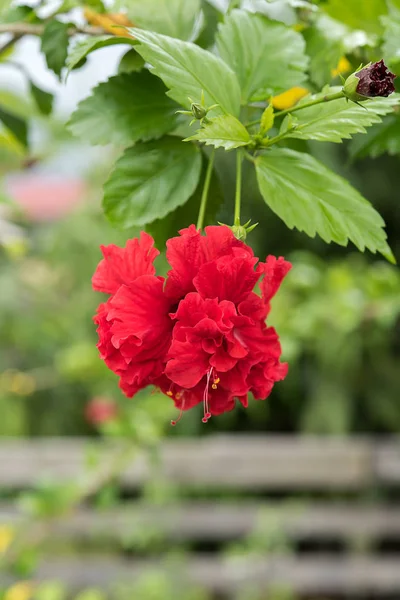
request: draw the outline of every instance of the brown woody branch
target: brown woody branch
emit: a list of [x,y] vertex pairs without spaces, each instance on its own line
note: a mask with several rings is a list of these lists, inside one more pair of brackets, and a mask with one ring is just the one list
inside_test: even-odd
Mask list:
[[[30,35],[34,35],[41,36],[44,31],[45,25],[41,24],[32,24],[19,22],[21,23],[14,23],[0,24],[0,34],[9,33],[17,36]],[[80,27],[76,26],[71,26],[68,30],[68,35],[72,36],[79,33],[91,35],[100,35],[105,33],[104,29],[100,27],[88,26],[84,26]]]

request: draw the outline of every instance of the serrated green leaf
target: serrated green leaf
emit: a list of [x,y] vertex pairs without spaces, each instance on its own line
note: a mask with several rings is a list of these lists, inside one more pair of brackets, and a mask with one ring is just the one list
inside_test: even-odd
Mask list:
[[327,243],[333,241],[345,247],[350,239],[362,252],[367,247],[373,254],[377,251],[394,263],[394,258],[387,243],[383,219],[366,199],[344,179],[331,171],[309,154],[286,149],[273,148],[267,153],[256,158],[256,170],[259,187],[265,202],[286,224],[290,229],[295,228],[313,237],[317,234]]
[[364,30],[371,33],[379,34],[383,31],[380,21],[381,16],[387,14],[387,5],[385,0],[329,0],[324,6],[324,11],[337,20],[352,28]]
[[385,153],[392,155],[400,154],[400,116],[391,115],[384,118],[382,122],[368,131],[366,136],[357,136],[352,142],[350,146],[350,155],[354,158],[370,157],[375,158]]
[[0,120],[9,131],[11,131],[15,138],[25,146],[27,146],[27,140],[28,130],[26,121],[20,117],[5,109],[0,106]]
[[98,49],[113,45],[123,44],[134,45],[137,43],[133,38],[110,35],[105,35],[103,36],[93,36],[78,42],[75,44],[69,53],[66,61],[67,73],[69,73],[84,59],[92,52]]
[[139,72],[144,68],[145,63],[142,57],[138,54],[134,48],[133,48],[123,55],[118,66],[118,74],[124,73]]
[[192,98],[196,102],[200,102],[202,93],[204,92],[206,107],[217,103],[223,112],[238,116],[240,108],[240,91],[237,79],[232,70],[219,58],[207,51],[191,43],[175,39],[159,34],[135,29],[131,31],[141,43],[136,49],[151,66],[154,74],[161,78],[169,89],[168,95],[185,108],[190,108],[191,102],[188,97]]
[[305,72],[309,61],[305,53],[305,44],[301,35],[280,23],[272,21],[260,15],[251,13],[241,10],[233,10],[220,26],[217,38],[217,47],[220,55],[223,59],[236,73],[241,87],[241,100],[243,105],[252,100],[260,100],[302,83],[306,79]]
[[161,2],[158,0],[129,0],[126,5],[129,18],[140,28],[146,29],[175,38],[186,40],[190,39],[200,12],[200,0],[168,0]]
[[46,23],[41,40],[41,49],[45,56],[47,65],[59,78],[60,76],[67,57],[69,40],[68,31],[69,24],[53,19]]
[[112,223],[123,228],[128,228],[134,226],[141,226],[163,217],[185,203],[193,193],[197,186],[201,169],[201,154],[198,148],[192,144],[183,144],[181,140],[171,137],[166,137],[156,142],[138,143],[134,147],[128,148],[116,164],[114,170],[104,187],[104,197],[103,204],[106,215]]
[[[162,250],[165,248],[166,240],[177,235],[177,233],[183,226],[187,226],[191,224],[196,224],[198,216],[201,197],[203,189],[207,164],[204,164],[198,185],[194,193],[186,203],[167,215],[162,219],[158,219],[147,226],[146,229],[153,237],[156,243],[156,247]],[[217,214],[224,200],[219,179],[214,170],[211,178],[205,215],[204,220],[204,225],[215,224],[217,221]]]
[[127,145],[139,140],[147,140],[160,137],[175,127],[178,121],[176,111],[178,107],[175,102],[166,96],[166,88],[160,80],[152,76],[149,71],[145,70],[139,73],[119,74],[98,85],[93,91],[92,95],[81,102],[68,123],[68,127],[73,134],[93,144],[106,144]]
[[[393,94],[387,98],[374,98],[365,102],[360,106],[343,98],[331,101],[324,104],[319,104],[296,112],[296,128],[287,137],[302,139],[311,139],[326,142],[333,142],[338,143],[345,139],[350,139],[355,133],[366,133],[366,127],[382,122],[380,116],[393,112],[393,107],[400,103],[400,94]],[[326,92],[306,97],[300,101],[298,105],[308,102],[313,99],[317,99],[328,93],[339,91],[340,88],[330,88]]]
[[231,150],[235,148],[248,145],[251,139],[249,133],[241,122],[231,115],[224,115],[214,118],[198,130],[195,134],[183,141],[196,140],[200,141],[207,145],[211,145],[217,148],[222,147],[226,150]]
[[260,126],[260,130],[263,134],[273,127],[274,123],[274,109],[272,103],[270,103],[266,109],[264,111],[261,118]]
[[54,98],[53,94],[43,90],[30,81],[29,84],[31,93],[35,101],[37,107],[41,114],[48,116],[52,111],[53,102]]

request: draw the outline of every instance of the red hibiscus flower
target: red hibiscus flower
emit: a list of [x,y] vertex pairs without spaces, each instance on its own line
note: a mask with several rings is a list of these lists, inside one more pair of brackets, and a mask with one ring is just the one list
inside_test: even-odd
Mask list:
[[[182,411],[200,402],[204,405],[204,422],[210,417],[232,409],[236,398],[246,407],[250,391],[256,399],[266,398],[272,390],[274,382],[283,379],[287,372],[287,364],[279,362],[281,347],[275,330],[266,326],[265,320],[270,308],[270,300],[277,291],[284,277],[292,266],[282,258],[268,257],[267,261],[256,266],[258,259],[254,257],[250,248],[237,240],[229,247],[229,229],[221,227],[206,228],[206,237],[199,237],[197,254],[200,258],[196,273],[187,286],[193,289],[180,302],[176,313],[171,315],[176,321],[173,331],[171,346],[168,353],[165,374],[174,383],[173,392],[176,404]],[[178,244],[181,249],[185,242],[193,249],[194,232],[189,230],[184,232]],[[261,285],[262,298],[253,293],[254,285],[264,275]],[[211,251],[205,261],[201,260],[211,232]],[[169,241],[169,260],[174,268],[174,257],[171,252],[176,243],[174,239]],[[175,286],[178,277],[173,268],[166,283],[166,290],[171,279]],[[220,247],[225,250],[221,256],[213,249],[219,247],[215,242],[218,235],[222,238]],[[182,256],[187,256],[183,250],[180,254],[179,266],[182,267]],[[188,282],[180,277],[179,282]]]
[[[206,227],[204,236],[192,225],[167,242],[167,258],[171,266],[165,282],[155,275],[153,261],[157,253],[150,236],[142,234],[140,241],[132,240],[124,250],[113,246],[103,249],[104,259],[100,264],[93,279],[94,288],[112,294],[110,299],[100,306],[95,319],[98,325],[100,355],[110,368],[119,375],[121,388],[129,397],[148,384],[153,383],[174,400],[181,413],[202,401],[204,408],[203,421],[233,408],[236,397],[246,407],[250,391],[256,399],[267,398],[275,382],[284,378],[287,372],[287,364],[280,362],[281,349],[277,332],[265,324],[271,300],[292,265],[282,258],[268,257],[266,263],[260,263],[248,246],[236,238],[227,226]],[[260,279],[261,298],[252,290]]]
[[140,238],[128,241],[125,249],[112,245],[102,248],[104,259],[100,262],[92,279],[93,289],[111,294],[107,302],[100,305],[94,320],[98,326],[97,331],[99,338],[98,346],[101,357],[110,369],[120,376],[120,386],[127,396],[132,396],[141,389],[154,382],[163,372],[165,355],[170,344],[173,323],[169,316],[171,302],[165,295],[163,291],[164,280],[156,276],[153,261],[159,253],[154,247],[154,242],[151,236],[142,232]]

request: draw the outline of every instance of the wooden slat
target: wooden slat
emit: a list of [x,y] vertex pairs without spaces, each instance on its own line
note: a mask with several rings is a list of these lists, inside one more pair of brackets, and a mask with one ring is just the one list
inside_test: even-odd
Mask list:
[[[193,502],[157,507],[135,503],[127,505],[119,505],[117,509],[97,512],[87,508],[81,508],[72,515],[66,517],[52,528],[52,539],[70,540],[76,543],[91,541],[95,542],[100,537],[111,541],[120,540],[145,528],[149,533],[153,531],[169,540],[178,541],[206,541],[223,542],[241,537],[256,529],[264,531],[267,537],[269,530],[277,531],[294,540],[311,539],[369,540],[374,539],[400,539],[400,509],[387,506],[377,506],[373,507],[345,504],[336,505],[327,503],[307,506],[293,505],[284,506],[264,505],[254,502],[242,501],[237,505],[221,502]],[[22,517],[15,508],[2,504],[0,508],[0,523],[17,524]]]
[[[400,555],[386,558],[366,556],[349,558],[343,557],[326,556],[297,558],[293,557],[259,558],[248,559],[234,558],[225,560],[211,556],[194,556],[187,561],[169,568],[171,572],[184,587],[186,579],[211,591],[221,594],[232,594],[245,585],[267,590],[277,585],[282,584],[300,594],[340,594],[351,595],[400,593]],[[38,570],[35,579],[42,580],[54,579],[59,580],[75,590],[90,586],[105,588],[113,584],[136,583],[139,575],[153,568],[162,568],[162,563],[105,558],[83,558],[77,559],[47,559]],[[0,584],[6,584],[5,576],[0,575]]]
[[383,442],[377,445],[375,453],[375,463],[374,467],[380,481],[387,484],[400,484],[400,437],[397,441]]
[[[199,439],[187,439],[167,440],[161,445],[159,475],[177,483],[214,487],[239,488],[255,490],[272,489],[359,489],[374,483],[383,471],[384,457],[377,461],[376,456],[377,446],[369,439],[305,438],[262,436],[236,436],[212,436]],[[2,441],[0,445],[0,485],[7,487],[28,487],[36,483],[39,477],[53,477],[58,479],[77,478],[84,468],[86,441],[79,439],[39,439],[26,442],[19,440]],[[150,477],[150,469],[148,461],[143,454],[123,473],[122,484],[130,488],[137,487]],[[99,451],[106,461],[111,451],[99,445]]]

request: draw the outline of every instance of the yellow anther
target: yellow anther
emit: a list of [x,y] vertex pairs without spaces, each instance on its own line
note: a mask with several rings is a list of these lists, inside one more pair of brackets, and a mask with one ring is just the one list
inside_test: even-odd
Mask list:
[[173,396],[173,392],[169,390],[169,391],[166,392],[167,395],[171,397]]
[[217,384],[215,383],[213,383],[211,387],[213,388],[211,389],[215,389],[213,390],[217,389]]
[[220,382],[220,378],[218,377],[217,376],[214,380],[214,383],[217,384]]

